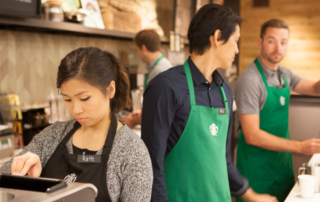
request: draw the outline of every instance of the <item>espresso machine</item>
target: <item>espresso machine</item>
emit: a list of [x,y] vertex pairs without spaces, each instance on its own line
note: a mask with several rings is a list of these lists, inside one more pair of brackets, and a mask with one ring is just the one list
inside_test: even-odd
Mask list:
[[53,179],[45,178],[38,178],[23,176],[4,175],[0,175],[0,202],[95,202],[95,198],[97,195],[97,188],[93,184],[87,183],[66,182],[62,180]]

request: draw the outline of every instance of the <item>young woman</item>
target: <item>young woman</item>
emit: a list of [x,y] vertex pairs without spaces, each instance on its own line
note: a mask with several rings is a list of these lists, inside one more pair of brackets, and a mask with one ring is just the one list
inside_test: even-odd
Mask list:
[[45,177],[63,179],[69,182],[85,182],[94,184],[98,190],[96,201],[150,201],[153,177],[151,162],[148,151],[141,139],[125,125],[121,124],[117,119],[115,114],[130,104],[129,91],[129,79],[116,58],[111,54],[96,48],[80,48],[71,52],[62,60],[58,70],[57,87],[65,102],[66,108],[75,119],[64,122],[58,122],[44,129],[41,133],[34,137],[32,141],[22,152],[19,156],[8,162],[0,169],[0,173],[18,175],[27,175],[37,177]]

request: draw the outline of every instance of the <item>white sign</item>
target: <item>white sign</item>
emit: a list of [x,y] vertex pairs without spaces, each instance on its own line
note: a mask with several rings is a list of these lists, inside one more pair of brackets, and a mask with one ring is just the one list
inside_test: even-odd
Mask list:
[[101,14],[99,4],[97,0],[81,0],[81,4],[83,9],[84,9],[86,15],[87,15],[84,21],[84,25],[88,27],[103,29],[105,29],[104,23]]

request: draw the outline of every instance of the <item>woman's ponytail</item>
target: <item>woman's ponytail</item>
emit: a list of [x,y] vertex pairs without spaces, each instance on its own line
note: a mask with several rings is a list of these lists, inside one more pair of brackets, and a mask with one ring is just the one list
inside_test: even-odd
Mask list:
[[110,60],[114,69],[115,75],[115,79],[116,89],[115,93],[114,98],[111,99],[111,104],[110,102],[112,112],[117,113],[123,109],[123,108],[127,108],[131,107],[131,100],[129,95],[130,93],[130,83],[127,72],[126,72],[124,68],[115,56],[108,52],[104,51],[105,54]]

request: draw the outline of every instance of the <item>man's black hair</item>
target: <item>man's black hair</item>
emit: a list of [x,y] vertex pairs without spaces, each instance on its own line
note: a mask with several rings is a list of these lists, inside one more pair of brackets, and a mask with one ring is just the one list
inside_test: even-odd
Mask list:
[[209,37],[214,34],[216,30],[221,30],[221,36],[222,37],[218,38],[226,43],[230,37],[235,31],[236,25],[240,25],[242,23],[243,19],[235,14],[233,12],[229,7],[215,4],[207,4],[199,9],[199,10],[193,18],[191,22],[188,30],[189,48],[190,53],[194,52],[199,55],[202,55],[211,46]]

